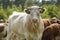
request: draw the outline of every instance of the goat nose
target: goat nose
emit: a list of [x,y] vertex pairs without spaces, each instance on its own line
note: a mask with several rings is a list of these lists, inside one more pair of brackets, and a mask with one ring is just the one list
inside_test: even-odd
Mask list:
[[33,19],[33,22],[36,23],[37,21],[37,19]]

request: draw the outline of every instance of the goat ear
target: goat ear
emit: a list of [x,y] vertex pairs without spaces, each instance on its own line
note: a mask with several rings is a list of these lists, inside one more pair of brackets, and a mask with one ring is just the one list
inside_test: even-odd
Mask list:
[[39,9],[40,13],[43,13],[45,10],[45,8],[40,7]]
[[30,9],[24,9],[24,11],[28,14],[30,14]]

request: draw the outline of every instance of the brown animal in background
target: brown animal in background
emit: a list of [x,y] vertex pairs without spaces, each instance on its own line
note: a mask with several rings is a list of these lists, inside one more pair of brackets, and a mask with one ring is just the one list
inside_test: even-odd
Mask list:
[[0,23],[0,33],[4,30],[4,26],[6,25],[1,25]]
[[5,23],[5,20],[4,19],[0,19],[0,23]]
[[44,26],[45,28],[51,24],[50,20],[48,19],[42,19],[44,24]]
[[51,18],[52,19],[42,19],[44,23],[44,26],[45,28],[50,25],[54,23],[59,23],[60,25],[60,20]]
[[0,19],[0,39],[5,38],[7,35],[7,25],[5,21],[6,20]]
[[[6,27],[5,23],[0,23],[0,35],[3,35],[2,36],[2,37],[6,37],[7,33]],[[1,36],[0,36],[0,37],[1,37]]]
[[43,33],[42,40],[56,40],[54,39],[58,36],[60,36],[60,24],[56,23],[52,24],[51,25],[46,27]]

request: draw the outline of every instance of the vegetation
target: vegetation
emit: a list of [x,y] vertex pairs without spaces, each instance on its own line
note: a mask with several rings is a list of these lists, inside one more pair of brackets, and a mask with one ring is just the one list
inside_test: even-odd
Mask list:
[[18,6],[20,7],[16,7],[14,4],[11,9],[8,5],[7,9],[3,9],[1,6],[0,13],[0,19],[8,19],[9,15],[11,15],[13,11],[16,11],[21,12],[22,10],[21,5]]
[[[19,12],[23,11],[24,8],[27,7],[34,5],[42,6],[40,5],[43,4],[38,1],[30,0],[17,0],[13,1],[5,0],[0,0],[0,19],[8,19],[9,15],[11,15],[13,11],[18,11]],[[60,19],[60,4],[59,6],[55,4],[55,1],[54,4],[48,4],[50,5],[45,4],[41,5],[45,8],[46,8],[46,11],[41,15],[43,18],[47,18],[58,17],[56,18]]]
[[60,19],[60,11],[59,7],[54,4],[52,5],[44,5],[42,6],[46,8],[46,10],[42,15],[43,18],[47,18],[58,17],[56,18]]

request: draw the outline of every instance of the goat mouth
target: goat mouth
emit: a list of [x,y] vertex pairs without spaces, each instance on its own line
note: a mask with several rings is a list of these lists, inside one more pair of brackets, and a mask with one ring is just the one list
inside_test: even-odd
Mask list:
[[34,23],[34,26],[37,26],[38,24],[39,23]]
[[37,21],[33,21],[34,24],[37,24],[39,22]]

